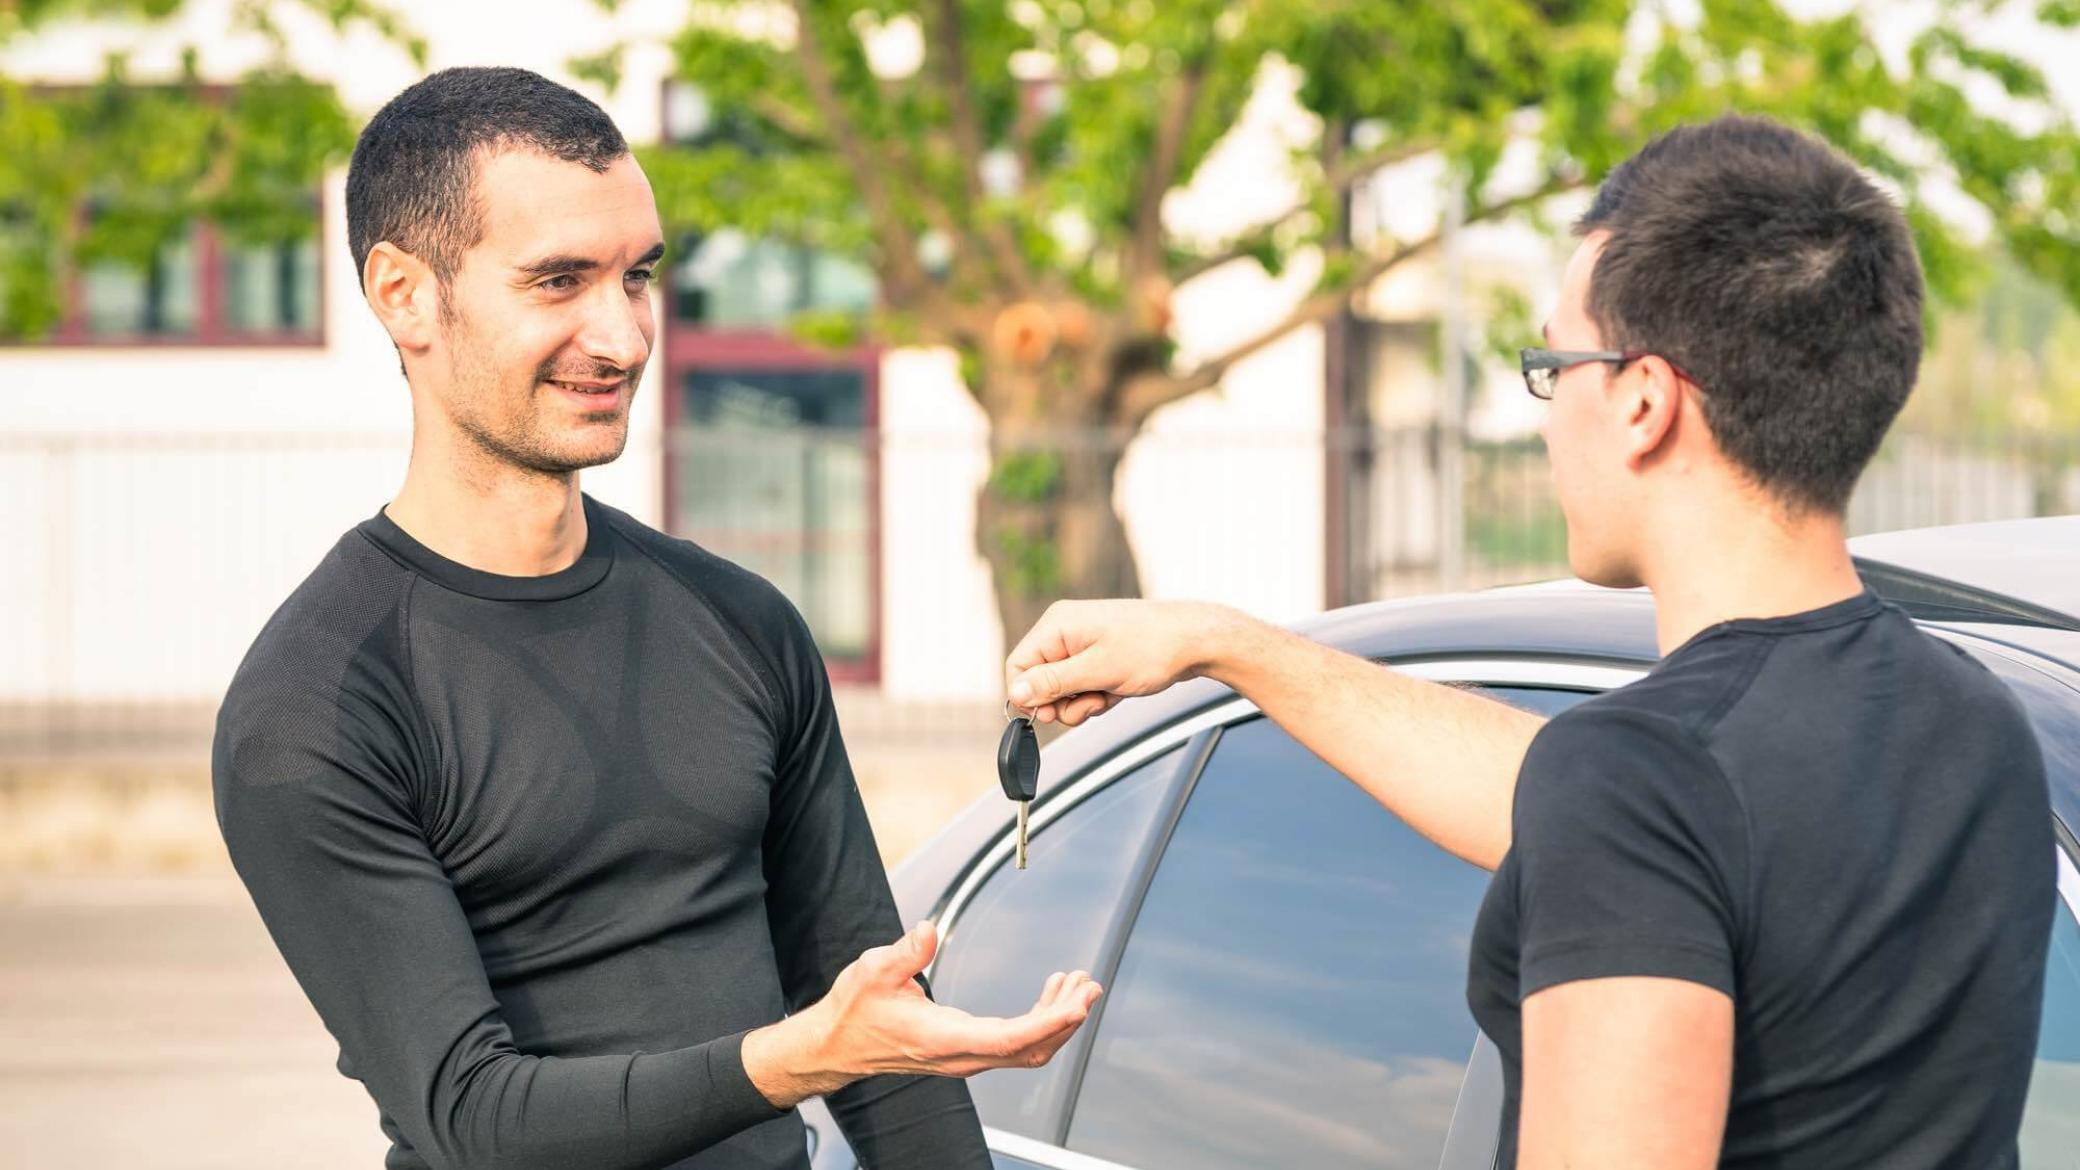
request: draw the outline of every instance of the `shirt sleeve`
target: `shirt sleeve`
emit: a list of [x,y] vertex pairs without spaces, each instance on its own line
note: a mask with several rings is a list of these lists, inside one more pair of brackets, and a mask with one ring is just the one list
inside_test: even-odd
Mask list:
[[[826,994],[843,968],[865,950],[895,942],[904,932],[838,728],[826,670],[805,624],[789,602],[776,597],[787,636],[778,658],[785,693],[781,748],[764,846],[768,915],[789,1010],[801,1010]],[[955,1078],[885,1075],[857,1081],[826,1098],[832,1113],[865,1170],[987,1170],[992,1165],[967,1086]]]
[[663,1053],[550,1058],[519,1052],[491,989],[460,901],[420,829],[409,772],[415,766],[410,717],[390,703],[325,694],[291,681],[264,691],[233,691],[219,719],[212,766],[219,821],[233,862],[284,958],[342,1050],[341,1070],[361,1081],[413,1149],[436,1167],[649,1167],[681,1159],[750,1126],[782,1116],[748,1081],[740,1057],[741,1034]]
[[1678,723],[1659,716],[1586,705],[1550,721],[1534,740],[1520,772],[1513,817],[1520,953],[1519,996],[1571,981],[1618,976],[1658,976],[1695,982],[1733,995],[1748,868],[1746,816],[1716,763]]

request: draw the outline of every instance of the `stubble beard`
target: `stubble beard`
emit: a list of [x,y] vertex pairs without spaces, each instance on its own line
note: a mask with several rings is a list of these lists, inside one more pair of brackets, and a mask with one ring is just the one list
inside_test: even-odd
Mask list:
[[[559,371],[553,358],[532,371],[531,382],[513,408],[500,409],[513,392],[501,386],[496,363],[477,346],[464,327],[452,330],[454,361],[450,376],[457,391],[451,417],[466,442],[491,464],[532,476],[567,477],[584,468],[611,463],[625,451],[628,437],[628,415],[644,369],[639,366],[625,372],[627,388],[621,407],[580,415],[592,423],[580,432],[594,442],[560,443],[540,425],[549,409],[540,396],[556,391],[548,382],[557,375],[604,379],[623,373],[617,370]],[[613,427],[612,443],[597,443],[599,428]]]

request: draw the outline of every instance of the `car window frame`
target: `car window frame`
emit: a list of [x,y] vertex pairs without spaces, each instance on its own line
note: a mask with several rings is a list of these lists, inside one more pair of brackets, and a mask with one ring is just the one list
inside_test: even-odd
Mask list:
[[[1191,794],[1224,729],[1263,716],[1255,702],[1235,695],[1142,738],[1089,769],[1035,809],[1028,822],[1031,833],[1069,812],[1093,794],[1166,751],[1184,744],[1189,755],[1131,872],[1124,895],[1101,944],[1095,978],[1107,984],[1117,968],[1156,871]],[[1412,677],[1461,685],[1580,691],[1591,695],[1620,687],[1647,674],[1651,663],[1624,664],[1538,656],[1447,655],[1380,663]],[[1088,1062],[1091,1042],[1101,1026],[1105,1002],[1102,997],[1086,1024],[1056,1058],[1077,1062],[1050,1128],[1056,1139],[1052,1143],[984,1126],[990,1150],[1051,1170],[1137,1170],[1065,1148],[1067,1131]],[[1007,830],[981,850],[945,903],[938,922],[943,944],[957,937],[960,916],[984,884],[1009,860],[1015,848],[1015,834]],[[1466,1096],[1464,1079],[1444,1148],[1446,1153],[1483,1144]],[[1491,1163],[1493,1122],[1487,1124]],[[1482,1043],[1476,1030],[1475,1054]],[[1470,1132],[1461,1135],[1462,1118]]]
[[[1107,984],[1161,854],[1223,728],[1188,728],[1180,723],[1175,734],[1152,734],[1065,787],[1059,796],[1028,817],[1028,837],[1043,840],[1045,829],[1120,782],[1142,774],[1175,751],[1181,755],[1167,778],[1158,779],[1157,802],[1150,819],[1151,828],[1135,847],[1120,884],[1122,891],[1098,931],[1091,973]],[[1073,1066],[1044,1112],[1041,1127],[1052,1135],[1057,1145],[1064,1143],[1068,1107],[1080,1091],[1087,1047],[1095,1034],[1094,1018],[1059,1049],[1052,1059]],[[974,865],[959,904],[963,908],[1011,865],[1016,837],[1008,837],[988,860]],[[928,984],[937,981],[940,958],[956,944],[958,924],[951,901],[940,917],[941,944],[925,973]],[[999,1130],[1021,1140],[1036,1140]]]

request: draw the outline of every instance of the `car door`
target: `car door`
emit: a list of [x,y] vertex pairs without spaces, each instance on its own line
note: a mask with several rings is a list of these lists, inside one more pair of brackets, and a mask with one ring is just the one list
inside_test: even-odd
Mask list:
[[[947,941],[933,983],[941,1000],[976,1011],[1018,1010],[1031,1000],[1030,973],[1081,964],[1058,939],[1088,937],[1090,926],[1049,931],[1042,920],[1065,913],[1059,898],[1070,885],[1117,891],[1114,906],[1073,916],[1106,924],[1093,970],[1109,987],[1096,1018],[1047,1070],[990,1072],[970,1082],[999,1164],[1077,1170],[1284,1165],[1438,1166],[1477,1033],[1463,1003],[1466,942],[1487,875],[1433,847],[1239,700],[1168,733],[1154,773],[1169,796],[1164,810],[1118,817],[1086,795],[1084,817],[1132,823],[1153,840],[1127,857],[1118,848],[1103,880],[1042,889],[1053,849],[1073,856],[1078,841],[1103,838],[1072,810],[1034,829],[1032,869],[980,866],[947,906]],[[1430,677],[1481,683],[1571,682],[1593,687],[1631,678],[1636,672],[1489,662],[1412,667]],[[1586,689],[1505,691],[1503,696],[1549,713],[1581,699]],[[1005,948],[1003,963],[971,957]],[[1325,1084],[1344,1090],[1338,1100],[1321,1099]]]
[[[2073,1170],[2080,1147],[2080,863],[2080,842],[2074,838],[2073,827],[2054,819],[2058,904],[2052,924],[2037,1048],[2019,1135],[2019,1170]],[[2054,791],[2080,790],[2080,674],[1996,642],[1947,630],[1944,636],[1962,644],[2015,692],[2028,714],[2042,750],[2047,776]]]
[[[1049,793],[1033,814],[1027,870],[1010,865],[1014,842],[1007,836],[997,839],[978,856],[940,916],[941,948],[927,975],[936,1000],[976,1014],[1010,1016],[1027,1011],[1047,973],[1058,970],[1100,971],[1110,941],[1119,929],[1127,889],[1161,835],[1159,820],[1173,813],[1179,787],[1195,766],[1208,723],[1202,718],[1127,745],[1062,791]],[[1085,1029],[1044,1068],[998,1070],[968,1081],[999,1167],[1023,1170],[1033,1164],[1015,1157],[1020,1141],[1054,1142]],[[813,1170],[856,1170],[857,1164],[823,1102],[812,1099],[801,1106],[810,1134]]]

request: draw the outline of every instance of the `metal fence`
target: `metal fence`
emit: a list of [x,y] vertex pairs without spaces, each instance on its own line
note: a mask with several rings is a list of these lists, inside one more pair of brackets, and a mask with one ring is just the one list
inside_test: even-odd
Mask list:
[[[58,758],[199,758],[216,699],[266,617],[344,531],[373,513],[401,480],[407,444],[401,435],[145,436],[0,434],[0,762]],[[987,567],[975,552],[974,495],[989,469],[980,433],[907,437],[872,431],[690,431],[640,440],[588,485],[711,547],[775,580],[810,617],[854,712],[848,735],[902,740],[955,724],[969,734],[994,677],[998,630]],[[1461,438],[1421,429],[1297,434],[1169,433],[1067,436],[1059,456],[1120,461],[1115,500],[1127,518],[1143,590],[1156,595],[1216,597],[1280,619],[1337,603],[1562,575],[1566,540],[1539,441]],[[1855,532],[2080,511],[2080,440],[1965,440],[1897,434],[1868,472],[1850,511]]]

